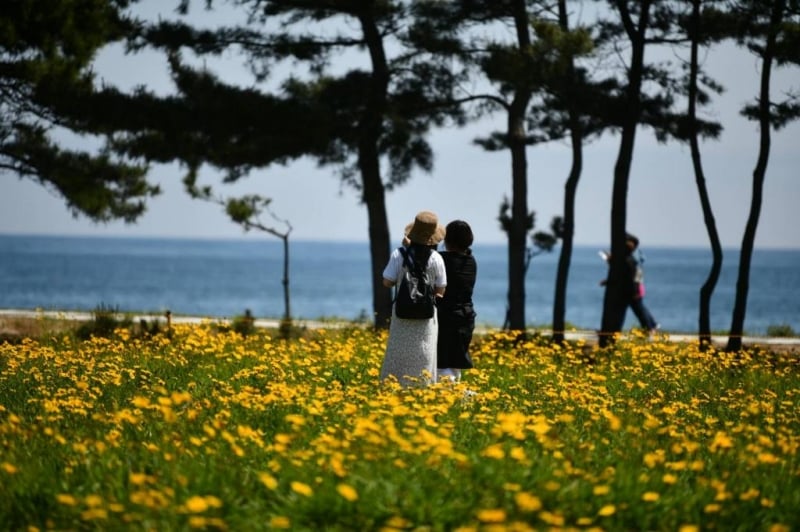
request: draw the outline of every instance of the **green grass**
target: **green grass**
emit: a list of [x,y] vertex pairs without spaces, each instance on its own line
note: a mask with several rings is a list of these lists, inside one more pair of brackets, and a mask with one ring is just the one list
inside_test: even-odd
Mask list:
[[635,337],[604,351],[578,344],[557,348],[537,337],[521,343],[509,334],[495,333],[477,337],[472,355],[476,365],[460,384],[404,389],[377,380],[386,337],[361,328],[309,331],[301,338],[281,341],[274,332],[248,331],[247,336],[212,326],[178,326],[167,335],[136,336],[121,328],[109,338],[30,340],[0,346],[0,529],[79,529],[382,530],[533,530],[557,528],[620,530],[789,530],[797,526],[800,503],[800,379],[796,354],[700,352],[695,345],[654,342]]

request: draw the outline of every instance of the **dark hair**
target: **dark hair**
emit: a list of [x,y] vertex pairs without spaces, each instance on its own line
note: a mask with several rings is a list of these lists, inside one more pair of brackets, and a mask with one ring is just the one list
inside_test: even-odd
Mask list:
[[456,220],[449,223],[446,228],[445,239],[446,246],[463,251],[468,251],[473,242],[473,233],[467,222],[460,220]]
[[639,244],[639,240],[636,236],[632,235],[634,234],[626,233],[626,246],[630,252],[638,248]]

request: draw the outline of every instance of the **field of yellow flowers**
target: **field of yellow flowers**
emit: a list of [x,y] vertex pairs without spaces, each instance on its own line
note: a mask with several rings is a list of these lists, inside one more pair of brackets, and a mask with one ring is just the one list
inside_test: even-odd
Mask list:
[[556,347],[535,339],[521,342],[502,332],[477,336],[473,356],[477,366],[459,383],[407,389],[377,379],[386,336],[363,328],[314,331],[302,339],[283,341],[261,331],[247,337],[202,326],[176,326],[169,336],[135,337],[120,328],[113,337],[79,341],[70,336],[0,345],[0,530],[182,530],[195,528],[229,530],[529,530],[552,529],[631,530],[799,530],[800,522],[800,365],[793,354],[699,352],[696,346],[634,338],[602,351],[579,345]]

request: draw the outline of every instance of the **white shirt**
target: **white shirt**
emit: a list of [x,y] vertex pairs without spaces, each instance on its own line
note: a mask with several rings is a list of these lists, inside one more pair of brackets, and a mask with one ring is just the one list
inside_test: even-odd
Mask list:
[[[440,254],[436,250],[432,251],[426,267],[426,272],[429,279],[434,279],[434,288],[442,288],[447,286],[447,280],[444,261]],[[402,277],[403,271],[403,258],[398,247],[392,251],[388,262],[382,274],[383,278],[394,281],[395,285],[399,283]]]

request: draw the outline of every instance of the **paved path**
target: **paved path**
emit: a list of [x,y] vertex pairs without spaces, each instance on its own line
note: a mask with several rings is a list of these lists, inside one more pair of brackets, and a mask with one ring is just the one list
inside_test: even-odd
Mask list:
[[[65,311],[47,311],[4,309],[0,309],[0,317],[10,318],[15,317],[32,318],[43,317],[53,319],[62,319],[80,321],[90,321],[93,317],[93,313],[89,312]],[[744,346],[753,344],[792,347],[800,347],[800,337],[776,337],[746,336],[742,339]],[[338,328],[353,324],[349,322],[327,321],[294,319],[294,325],[313,329],[322,328]],[[192,324],[211,323],[228,323],[232,320],[225,318],[210,318],[172,315],[172,323]],[[564,333],[567,340],[581,340],[592,342],[597,339],[597,332],[589,330],[577,330]],[[664,337],[673,342],[692,342],[697,340],[697,334],[663,333]],[[147,321],[165,320],[165,315],[145,314],[123,314],[136,322],[143,319]],[[275,319],[255,318],[254,326],[266,328],[277,328],[281,320]],[[712,342],[716,345],[725,345],[729,338],[725,335],[712,335]]]
[[[58,319],[78,321],[91,321],[95,313],[78,311],[51,311],[29,310],[0,309],[0,318],[4,317],[9,318],[17,317],[35,319],[40,317],[52,319]],[[172,315],[171,319],[172,323],[181,324],[224,323],[229,323],[233,320],[229,318],[218,318]],[[303,320],[295,319],[294,324],[299,327],[318,328],[336,328],[351,324],[343,322],[314,320]],[[143,320],[150,321],[166,321],[165,314],[133,314],[121,312],[119,314],[136,322]],[[277,328],[280,323],[280,319],[269,319],[255,318],[254,326],[266,328]]]

